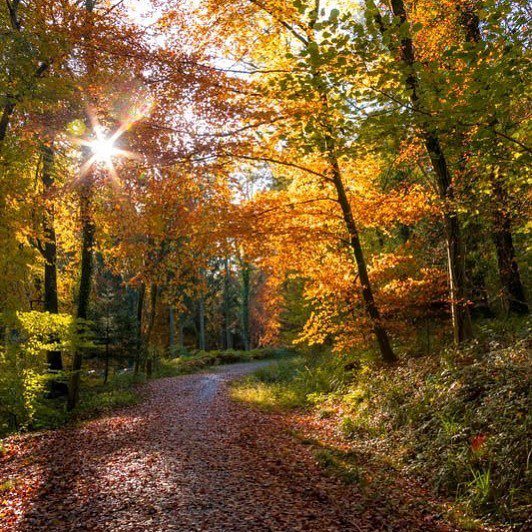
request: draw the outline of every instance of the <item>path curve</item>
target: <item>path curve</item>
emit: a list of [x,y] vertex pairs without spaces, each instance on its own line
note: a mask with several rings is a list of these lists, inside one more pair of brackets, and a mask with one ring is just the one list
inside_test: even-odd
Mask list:
[[12,439],[11,446],[15,451],[2,464],[15,489],[0,497],[0,513],[3,499],[5,523],[0,530],[39,531],[225,531],[303,531],[307,532],[403,530],[414,531],[448,530],[418,509],[394,510],[393,498],[384,494],[369,505],[357,486],[346,485],[321,470],[310,450],[289,434],[282,415],[264,414],[229,400],[226,388],[228,381],[252,371],[264,362],[223,366],[211,372],[153,381],[148,384],[146,399],[140,404],[120,411],[108,417],[91,421],[80,426]]

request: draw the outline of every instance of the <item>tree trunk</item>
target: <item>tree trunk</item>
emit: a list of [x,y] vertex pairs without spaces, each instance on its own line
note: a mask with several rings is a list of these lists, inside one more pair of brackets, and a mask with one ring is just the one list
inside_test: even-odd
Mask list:
[[528,315],[529,309],[517,262],[516,257],[511,230],[511,221],[509,215],[499,206],[507,204],[506,192],[496,176],[493,181],[494,189],[494,196],[499,201],[493,213],[493,239],[496,250],[499,274],[504,299],[508,312],[517,315]]
[[[338,159],[336,153],[336,141],[333,128],[329,121],[329,105],[326,91],[319,74],[314,73],[314,77],[317,79],[325,115],[324,122],[325,131],[324,140],[332,181],[337,193],[337,200],[341,208],[347,232],[349,236],[349,243],[354,257],[361,286],[361,291],[365,309],[380,350],[382,360],[389,365],[395,363],[397,359],[392,347],[386,330],[383,325],[381,315],[374,298],[372,287],[370,281],[357,227],[345,189]],[[355,281],[355,290],[358,291],[358,287]]]
[[[41,247],[44,260],[45,258],[44,273],[44,310],[52,314],[58,314],[59,307],[58,302],[57,275],[57,251],[56,236],[54,222],[54,210],[52,205],[46,205],[44,209],[43,218],[43,228],[44,242]],[[43,160],[43,165],[41,177],[45,197],[49,195],[54,183],[53,169],[54,161],[54,151],[52,146],[42,146]],[[60,351],[47,351],[47,361],[49,369],[54,372],[63,370],[62,356]]]
[[[58,314],[59,309],[57,283],[57,248],[54,221],[54,206],[46,202],[43,211],[42,223],[44,242],[39,242],[39,249],[44,259],[44,310],[52,314]],[[54,152],[52,144],[41,147],[43,164],[41,178],[45,200],[50,201],[47,197],[51,192],[54,182],[53,168],[54,164]],[[63,370],[62,352],[58,350],[49,350],[46,354],[48,369],[53,375]],[[68,386],[63,382],[54,379],[49,382],[49,399],[68,395]],[[54,342],[58,338],[52,338]]]
[[4,105],[0,119],[0,149],[6,137],[10,120],[15,108],[15,103],[9,103]]
[[231,279],[228,259],[225,257],[224,264],[224,270],[225,268],[224,277],[223,304],[224,327],[223,336],[223,347],[226,349],[230,349],[233,347],[231,327],[231,319],[230,314],[231,310],[230,297],[230,285]]
[[104,385],[107,384],[109,375],[110,358],[109,343],[110,341],[108,327],[106,332],[107,334],[106,343],[105,356],[104,377]]
[[[92,199],[93,187],[89,176],[85,176],[86,182],[80,192],[80,206],[82,229],[81,273],[80,280],[78,298],[77,319],[81,322],[78,328],[79,332],[83,330],[84,324],[88,318],[88,312],[92,282],[93,266],[93,252],[95,229],[92,210]],[[77,347],[73,355],[72,374],[70,382],[67,409],[70,410],[74,409],[77,404],[79,397],[79,390],[83,355],[82,348]]]
[[[0,118],[0,150],[6,137],[9,125],[10,119],[14,111],[15,107],[14,101],[4,104],[1,117]],[[14,0],[10,3],[7,3],[10,19],[10,23],[13,30],[19,32],[21,27],[18,15],[18,8],[21,0]],[[8,98],[13,96],[11,95],[7,95]]]
[[134,371],[134,375],[138,375],[140,371],[141,363],[143,354],[142,327],[143,312],[145,293],[145,285],[146,284],[142,283],[139,289],[138,295],[137,308],[137,346],[135,358]]
[[242,261],[241,265],[242,269],[242,333],[244,348],[245,351],[249,351],[251,348],[250,325],[250,284],[251,270],[249,266],[246,262]]
[[206,349],[205,326],[205,318],[204,297],[201,293],[198,303],[198,318],[199,322],[198,341],[198,348],[202,351]]
[[170,305],[169,310],[169,349],[172,354],[173,354],[175,345],[175,319],[174,308]]
[[151,344],[156,315],[157,298],[158,294],[158,288],[157,284],[152,284],[150,292],[150,313],[148,327],[146,337],[147,354],[146,367],[146,374],[147,378],[151,378],[153,371],[153,352]]
[[[80,200],[80,216],[82,228],[81,270],[78,297],[77,317],[78,323],[78,332],[82,332],[86,326],[88,316],[93,270],[93,252],[95,232],[95,226],[93,218],[93,211],[92,199],[94,183],[90,168],[83,178],[83,182],[80,188],[79,196]],[[77,346],[73,355],[72,369],[67,404],[67,410],[72,411],[78,403],[83,355],[82,347]],[[94,70],[95,60],[92,49],[85,58],[85,62],[88,74]],[[85,0],[85,10],[91,14],[95,5],[95,0]],[[86,161],[90,158],[89,148],[84,148],[82,152]],[[86,115],[85,125],[89,126],[90,120]],[[89,22],[92,26],[92,18]],[[93,32],[89,31],[89,35]]]
[[[11,117],[15,109],[17,97],[13,95],[7,95],[8,99],[12,99],[9,103],[4,104],[1,117],[0,118],[0,152],[7,133]],[[8,9],[11,28],[17,32],[21,32],[21,23],[18,11],[20,4],[20,0],[11,0],[11,2],[6,2]],[[34,74],[35,78],[40,78],[49,67],[49,63],[42,62],[37,68]]]
[[[447,253],[453,333],[455,345],[472,337],[472,328],[469,310],[467,305],[464,251],[459,220],[454,204],[454,194],[452,186],[452,180],[446,158],[437,135],[426,123],[421,123],[421,132],[424,144],[429,156],[436,178],[438,192],[443,204],[443,212]],[[408,91],[413,110],[421,115],[423,111],[418,92],[419,84],[415,69],[415,53],[412,38],[408,33],[402,35],[398,52],[401,62],[406,69],[405,87]],[[403,32],[408,23],[408,19],[403,0],[391,0],[392,14],[400,21],[397,25]],[[377,22],[382,31],[386,31],[382,20],[378,14]]]
[[[507,193],[499,176],[494,172],[491,176],[491,183],[494,189],[492,221],[493,242],[496,250],[499,278],[501,283],[503,299],[508,312],[518,315],[528,315],[529,309],[516,258],[511,227],[511,221],[506,211],[508,203]],[[460,14],[459,19],[464,31],[466,41],[470,43],[480,43],[482,39],[480,28],[480,20],[475,10],[475,4],[468,2],[461,2],[458,8]],[[493,115],[493,121],[497,122],[497,118]]]
[[179,351],[180,355],[183,353],[184,349],[184,322],[183,315],[184,314],[180,313],[178,319],[178,339]]
[[480,253],[482,248],[483,240],[483,229],[479,223],[473,223],[468,226],[464,232],[464,240],[467,251],[466,256],[466,267],[468,286],[468,291],[473,305],[471,310],[472,316],[477,316],[485,318],[494,318],[495,314],[490,307],[489,298],[484,268],[484,261]]
[[459,21],[464,29],[466,41],[472,43],[477,43],[481,41],[480,20],[475,10],[474,2],[466,2],[462,0],[458,4],[457,8],[459,12]]
[[348,234],[350,244],[356,263],[361,286],[363,299],[366,312],[370,320],[374,334],[377,340],[383,361],[387,363],[393,363],[398,360],[393,350],[387,333],[382,323],[380,312],[375,302],[371,285],[369,278],[365,259],[360,242],[359,235],[349,201],[346,194],[342,178],[338,161],[334,153],[334,145],[330,145],[333,139],[328,139],[329,143],[329,158],[331,166],[333,182],[337,193],[338,202],[342,210],[343,216]]

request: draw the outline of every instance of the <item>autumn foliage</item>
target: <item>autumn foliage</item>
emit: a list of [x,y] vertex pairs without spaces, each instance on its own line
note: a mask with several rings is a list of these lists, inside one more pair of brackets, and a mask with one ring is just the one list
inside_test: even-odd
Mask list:
[[[432,1],[344,2],[337,8],[327,2],[244,0],[159,3],[144,7],[100,1],[27,3],[10,0],[1,8],[2,40],[0,87],[0,231],[1,253],[0,309],[3,314],[33,310],[73,316],[80,323],[91,322],[98,338],[114,329],[137,372],[151,372],[159,357],[192,349],[251,347],[289,341],[301,346],[327,346],[340,354],[376,345],[383,361],[393,363],[410,350],[408,339],[433,321],[441,338],[451,334],[457,344],[472,338],[471,318],[498,313],[527,314],[528,307],[521,265],[527,213],[526,168],[529,163],[526,26],[526,3],[518,0],[441,2]],[[43,348],[50,369],[71,373],[69,406],[74,408],[86,348],[75,348],[74,354]]]

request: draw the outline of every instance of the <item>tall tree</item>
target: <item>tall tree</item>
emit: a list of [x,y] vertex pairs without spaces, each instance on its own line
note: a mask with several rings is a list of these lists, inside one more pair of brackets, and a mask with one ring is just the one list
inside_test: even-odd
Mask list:
[[[59,314],[59,304],[57,280],[57,243],[55,227],[54,190],[55,175],[54,160],[54,149],[53,140],[41,146],[42,160],[41,180],[43,189],[44,204],[42,216],[42,239],[37,239],[37,246],[44,260],[44,310],[52,314]],[[61,350],[47,350],[47,362],[49,370],[53,373],[63,371],[63,363]],[[68,389],[65,384],[53,378],[50,384],[50,396],[54,397],[68,394]]]
[[242,292],[241,299],[242,299],[241,306],[241,323],[244,348],[247,351],[251,349],[250,311],[251,280],[251,266],[244,260],[240,260],[241,278],[242,287],[241,292]]
[[[79,331],[82,332],[88,321],[89,317],[89,306],[92,283],[93,269],[93,251],[95,240],[95,233],[96,229],[93,217],[93,184],[89,178],[82,186],[79,193],[80,201],[80,218],[82,239],[81,254],[80,279],[78,292],[77,309],[76,319],[80,322]],[[70,410],[74,409],[78,402],[79,398],[79,391],[83,358],[83,346],[78,346],[73,354],[72,371],[69,388],[69,394],[67,404],[67,408]]]
[[454,342],[457,344],[472,337],[472,327],[468,304],[465,264],[465,252],[456,201],[453,181],[448,162],[437,131],[427,118],[431,111],[422,100],[420,83],[416,70],[416,57],[407,12],[403,0],[391,0],[391,8],[394,19],[388,27],[372,0],[368,0],[367,4],[370,11],[375,17],[382,34],[392,43],[390,47],[393,53],[397,53],[397,58],[404,72],[404,84],[412,105],[412,110],[416,113],[424,144],[431,162],[436,181],[438,191],[442,204],[447,250],[449,280]]
[[[81,170],[81,184],[79,189],[80,220],[82,237],[80,275],[77,303],[77,319],[81,324],[80,332],[85,327],[88,320],[88,315],[93,273],[93,250],[95,242],[95,228],[93,208],[94,179],[90,149],[85,147],[82,151],[83,155],[84,165]],[[73,354],[71,375],[67,405],[67,410],[73,410],[78,403],[82,364],[83,364],[83,347],[78,346]],[[93,50],[89,48],[86,52],[85,59],[85,66],[88,77],[95,71],[96,61]],[[97,0],[85,0],[85,6],[89,28],[93,27],[94,21],[92,15]],[[89,30],[88,35],[89,47],[93,32]],[[86,120],[87,126],[91,126],[89,116]]]
[[[528,314],[528,304],[517,261],[512,232],[509,200],[505,180],[500,172],[500,167],[496,162],[488,173],[493,192],[491,222],[493,240],[496,251],[499,277],[502,288],[502,294],[509,312],[513,314],[522,315]],[[470,55],[478,58],[478,54],[485,45],[482,40],[482,33],[480,29],[480,21],[477,11],[479,7],[478,3],[471,0],[462,0],[457,7],[459,14],[459,21],[463,29],[466,42],[474,47]],[[490,116],[488,122],[492,128],[496,128],[499,121],[493,107],[486,110]],[[495,139],[496,150],[502,157],[506,151],[501,145],[501,139]],[[490,84],[487,78],[485,84]]]
[[222,308],[223,314],[223,347],[226,349],[232,349],[233,345],[233,337],[231,329],[231,277],[231,273],[229,264],[229,260],[226,256],[224,259],[224,273],[223,292],[222,296],[223,302]]

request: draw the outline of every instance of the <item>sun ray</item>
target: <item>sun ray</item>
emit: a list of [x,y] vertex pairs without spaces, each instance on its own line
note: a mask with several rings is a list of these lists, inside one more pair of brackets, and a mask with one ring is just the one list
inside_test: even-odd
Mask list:
[[82,138],[74,136],[70,137],[72,144],[86,149],[88,155],[84,159],[79,170],[78,176],[75,180],[76,183],[85,178],[94,166],[102,166],[107,172],[109,180],[115,185],[119,185],[120,181],[114,161],[118,159],[142,159],[142,155],[122,148],[117,145],[118,141],[133,125],[147,116],[154,105],[149,98],[147,101],[130,108],[127,115],[112,134],[108,134],[100,123],[96,114],[91,107],[87,108],[86,114],[90,129],[92,133],[89,138]]

